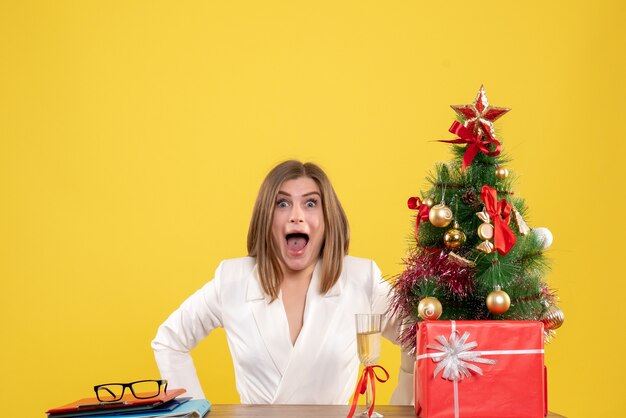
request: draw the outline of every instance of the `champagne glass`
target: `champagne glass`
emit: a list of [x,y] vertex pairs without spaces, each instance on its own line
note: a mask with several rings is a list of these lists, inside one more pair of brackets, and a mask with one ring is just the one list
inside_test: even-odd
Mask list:
[[[358,356],[361,363],[364,367],[375,365],[380,357],[381,339],[381,314],[355,314],[356,324]],[[371,385],[368,383],[366,393],[366,408],[364,412],[359,415],[367,418],[369,409],[371,405]],[[382,418],[383,415],[373,411],[371,417]]]

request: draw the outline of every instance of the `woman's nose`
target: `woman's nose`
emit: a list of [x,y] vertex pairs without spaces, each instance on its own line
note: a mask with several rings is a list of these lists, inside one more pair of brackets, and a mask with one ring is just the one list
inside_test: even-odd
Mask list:
[[296,206],[294,206],[291,212],[289,220],[290,223],[300,223],[304,221],[303,217],[303,213],[301,209]]

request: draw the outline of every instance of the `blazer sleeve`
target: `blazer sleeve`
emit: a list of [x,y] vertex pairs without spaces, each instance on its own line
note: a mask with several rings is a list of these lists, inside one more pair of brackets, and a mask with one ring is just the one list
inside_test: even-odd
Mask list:
[[169,316],[166,320],[158,329],[156,336],[151,344],[162,379],[167,379],[169,387],[186,389],[186,395],[198,399],[204,399],[205,397],[199,381],[190,351],[214,329],[222,326],[222,316],[220,292],[222,265],[221,263],[215,274],[215,278],[209,282],[183,302],[181,306]]
[[[397,315],[392,315],[389,308],[393,295],[393,289],[386,280],[383,279],[380,271],[376,264],[372,260],[373,294],[372,312],[383,313],[382,334],[384,337],[396,345],[400,345],[399,337],[403,326],[402,319]],[[407,405],[415,403],[413,398],[414,370],[415,358],[402,348],[401,354],[400,369],[398,375],[398,384],[391,397],[390,404],[403,405]]]

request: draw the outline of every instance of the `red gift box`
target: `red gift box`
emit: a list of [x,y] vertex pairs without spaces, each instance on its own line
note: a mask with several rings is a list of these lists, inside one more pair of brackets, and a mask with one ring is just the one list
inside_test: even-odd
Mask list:
[[415,370],[415,406],[418,416],[425,418],[526,418],[543,417],[547,415],[547,404],[543,342],[543,323],[536,321],[424,321],[419,324]]

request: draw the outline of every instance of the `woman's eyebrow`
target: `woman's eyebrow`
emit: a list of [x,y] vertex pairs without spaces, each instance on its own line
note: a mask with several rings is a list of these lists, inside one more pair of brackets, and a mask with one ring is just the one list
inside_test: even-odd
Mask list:
[[[309,192],[302,195],[302,197],[307,197],[312,195],[316,195],[321,198],[321,194],[320,193],[316,191],[311,191],[313,192]],[[293,196],[291,194],[283,191],[278,191],[277,195],[278,194],[280,195],[284,195],[288,197],[289,197]]]

